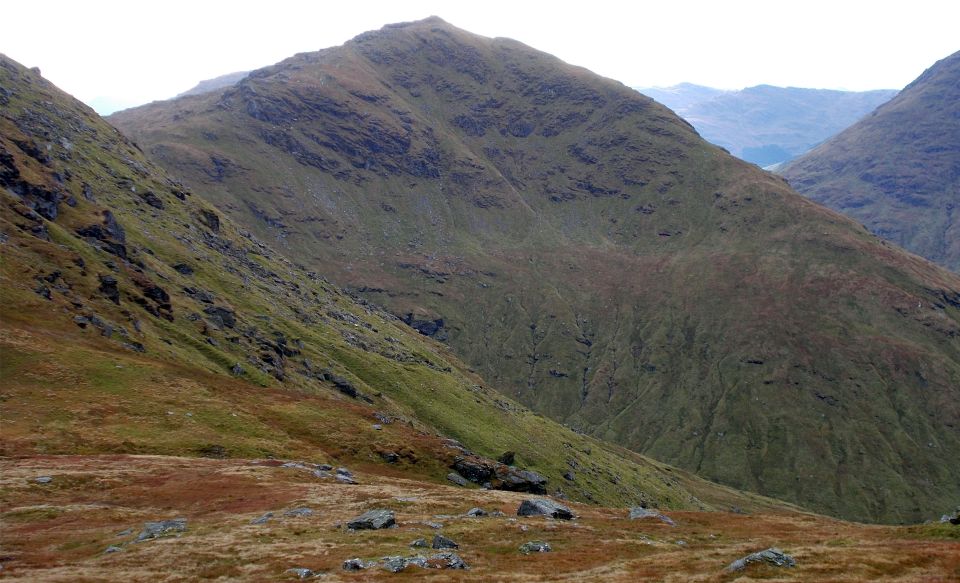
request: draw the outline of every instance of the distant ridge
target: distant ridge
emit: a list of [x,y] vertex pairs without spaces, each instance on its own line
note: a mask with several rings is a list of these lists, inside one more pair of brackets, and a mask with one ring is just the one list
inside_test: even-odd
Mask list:
[[250,71],[240,71],[219,76],[215,78],[201,81],[194,87],[177,95],[176,98],[193,95],[197,95],[234,85],[249,75]]
[[736,156],[763,167],[784,163],[805,152],[853,123],[896,94],[896,90],[881,90],[856,92],[761,85],[735,91],[720,90],[691,84],[682,84],[668,88],[636,88],[641,92],[668,106],[692,124],[705,139],[725,148]]

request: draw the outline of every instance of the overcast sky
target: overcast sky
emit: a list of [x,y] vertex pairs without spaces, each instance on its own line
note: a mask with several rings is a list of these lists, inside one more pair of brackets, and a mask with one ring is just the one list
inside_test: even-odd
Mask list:
[[168,98],[210,77],[269,65],[293,54],[338,45],[360,33],[393,22],[417,20],[434,14],[457,26],[482,35],[510,37],[632,86],[666,86],[685,81],[732,90],[757,84],[858,90],[903,87],[936,61],[960,49],[960,0],[863,1],[857,0],[798,0],[794,1],[700,0],[536,2],[484,0],[465,2],[434,0],[261,1],[167,0],[162,2],[93,0],[6,1],[0,8],[4,23],[0,51],[26,65],[40,67],[45,77],[80,99],[104,109]]

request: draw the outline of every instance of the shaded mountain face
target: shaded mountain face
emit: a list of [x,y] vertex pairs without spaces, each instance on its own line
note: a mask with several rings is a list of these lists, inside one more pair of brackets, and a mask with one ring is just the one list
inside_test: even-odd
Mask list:
[[[744,504],[769,508],[783,505],[718,486],[564,428],[488,388],[443,346],[423,337],[396,317],[349,297],[315,273],[296,266],[148,161],[141,151],[90,110],[31,71],[0,55],[0,339],[4,411],[2,455],[138,453],[171,455],[297,458],[370,467],[390,475],[446,483],[450,471],[502,489],[563,492],[570,498],[618,506],[641,503],[703,509]],[[506,464],[491,460],[513,451]]]
[[960,120],[960,56],[960,51],[938,62],[886,104],[864,119],[784,168],[782,173],[798,191],[861,222],[878,235],[955,271],[960,270]]
[[855,92],[760,85],[736,91],[725,91],[689,84],[682,84],[671,88],[636,88],[641,92],[668,106],[693,125],[705,139],[726,149],[735,156],[763,167],[784,163],[804,153],[857,121],[897,94],[894,90]]
[[646,96],[513,41],[475,36],[433,18],[362,35],[340,47],[297,56],[256,72],[230,89],[131,110],[110,118],[160,162],[257,235],[291,256],[396,313],[422,332],[444,340],[482,375],[535,409],[584,431],[680,465],[715,480],[799,502],[836,515],[886,521],[913,520],[959,497],[957,469],[944,461],[960,454],[960,278],[872,237],[863,227],[796,194],[783,181],[704,142],[688,124]]

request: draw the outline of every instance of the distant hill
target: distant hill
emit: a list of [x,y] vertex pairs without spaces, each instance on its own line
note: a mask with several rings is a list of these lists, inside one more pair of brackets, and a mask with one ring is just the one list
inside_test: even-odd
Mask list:
[[956,271],[960,271],[960,51],[932,66],[893,99],[859,122],[784,168],[781,172],[797,190],[813,199],[853,217],[881,236]]
[[159,162],[245,227],[289,256],[397,314],[426,335],[445,342],[483,376],[534,409],[583,431],[682,466],[710,478],[843,516],[889,521],[921,519],[960,498],[957,466],[943,461],[960,457],[960,277],[879,240],[856,223],[797,194],[784,181],[709,144],[671,110],[629,88],[510,39],[486,39],[433,18],[362,34],[342,46],[298,55],[253,73],[233,87],[129,110],[109,118]]
[[763,167],[785,162],[805,152],[856,121],[896,94],[894,90],[855,92],[760,85],[737,91],[725,91],[686,83],[668,88],[637,88],[643,93],[668,106],[692,124],[705,139],[723,147],[738,157]]
[[176,98],[187,96],[200,94],[234,85],[248,75],[250,71],[240,71],[219,76],[215,78],[201,81],[197,85],[190,89],[177,95]]

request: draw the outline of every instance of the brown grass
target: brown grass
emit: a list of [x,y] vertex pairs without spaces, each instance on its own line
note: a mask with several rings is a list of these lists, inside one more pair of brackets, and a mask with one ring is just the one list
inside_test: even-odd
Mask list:
[[[956,581],[960,575],[960,540],[921,538],[913,528],[862,525],[802,513],[741,515],[728,513],[673,512],[674,529],[657,521],[628,521],[625,509],[572,505],[580,518],[570,522],[514,517],[523,494],[462,489],[382,474],[374,467],[358,473],[361,484],[348,486],[269,462],[116,455],[112,456],[42,456],[3,460],[0,478],[0,509],[2,516],[3,575],[10,580],[57,581],[150,580],[262,580],[284,578],[285,569],[302,566],[329,573],[325,580],[374,580],[415,577],[459,581],[691,581]],[[465,572],[411,570],[398,576],[376,569],[359,574],[345,573],[339,567],[346,558],[412,554],[410,541],[435,533],[424,521],[443,523],[442,533],[461,543],[460,554],[472,568]],[[755,566],[735,577],[722,569],[737,557],[776,545],[796,557],[798,568],[789,570]],[[339,525],[373,506],[395,509],[400,527],[383,531],[350,533]],[[189,531],[180,537],[130,544],[146,520],[187,517]],[[551,554],[524,556],[516,550],[524,541],[542,539],[554,546]],[[461,515],[474,506],[504,511],[505,517],[466,518]],[[308,505],[315,514],[304,518],[283,517],[283,510]],[[250,525],[249,521],[268,511],[276,515],[266,525]],[[43,486],[32,481],[39,475],[53,475],[53,483]],[[104,555],[103,550],[111,544],[123,545],[123,552]]]

